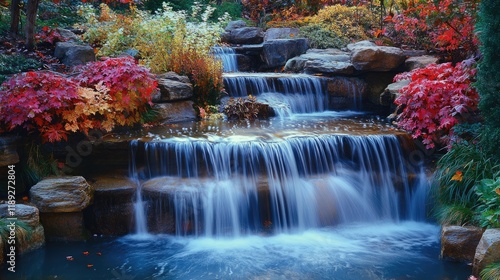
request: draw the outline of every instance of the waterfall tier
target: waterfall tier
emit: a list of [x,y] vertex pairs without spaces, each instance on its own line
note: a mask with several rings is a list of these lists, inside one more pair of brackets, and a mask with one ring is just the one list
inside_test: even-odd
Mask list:
[[144,180],[143,194],[152,231],[174,233],[180,235],[193,234],[199,236],[237,236],[260,232],[294,232],[314,228],[352,222],[394,221],[422,218],[424,209],[414,205],[421,204],[425,196],[418,194],[421,181],[407,162],[400,143],[408,139],[390,133],[354,135],[327,132],[324,126],[309,130],[303,128],[284,130],[272,134],[264,129],[260,134],[244,133],[245,128],[231,135],[210,135],[206,137],[174,137],[161,140],[135,142],[134,149],[139,151],[135,160],[140,167],[140,177]]

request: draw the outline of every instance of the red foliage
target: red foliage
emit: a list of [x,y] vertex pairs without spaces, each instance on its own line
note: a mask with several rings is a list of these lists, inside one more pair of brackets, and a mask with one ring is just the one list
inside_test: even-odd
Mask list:
[[395,77],[395,81],[406,79],[411,79],[410,84],[400,90],[400,96],[395,100],[395,104],[405,106],[402,112],[398,117],[398,126],[412,133],[412,138],[417,138],[421,137],[427,148],[433,148],[437,144],[449,144],[452,133],[452,127],[456,124],[467,118],[467,114],[476,112],[479,99],[478,93],[471,85],[476,69],[468,67],[466,62],[458,63],[455,67],[450,63],[428,65],[426,68],[413,70],[412,72],[400,74]]
[[41,43],[46,42],[51,44],[52,45],[56,43],[57,42],[65,41],[65,38],[61,36],[59,32],[55,29],[53,29],[47,26],[43,26],[45,27],[42,27],[42,31],[35,35],[35,39],[37,43]]
[[19,127],[29,132],[39,132],[43,141],[55,142],[66,139],[69,132],[79,132],[88,133],[89,129],[102,129],[109,131],[117,125],[131,125],[139,122],[142,113],[146,111],[151,101],[152,95],[158,84],[147,69],[136,64],[132,58],[122,58],[110,59],[88,64],[82,68],[82,72],[73,79],[67,78],[53,72],[30,72],[16,75],[4,83],[0,92],[0,122],[4,130],[11,131]]
[[43,138],[52,142],[67,139],[67,134],[62,125],[62,115],[64,111],[72,109],[74,103],[81,100],[77,92],[78,84],[62,76],[49,72],[29,72],[16,75],[2,85],[3,89],[0,93],[0,120],[5,126],[6,130],[12,130],[20,126],[29,132],[36,131],[42,134]]
[[109,89],[108,93],[114,106],[126,108],[125,114],[134,114],[135,112],[145,110],[144,105],[149,103],[152,106],[151,100],[153,92],[157,87],[157,83],[148,69],[137,64],[133,58],[129,57],[121,57],[117,58],[105,58],[101,61],[90,63],[84,66],[80,74],[76,78],[80,86],[92,88],[96,89],[96,85],[101,84]]
[[471,53],[476,50],[477,40],[474,31],[479,0],[439,0],[435,1],[422,1],[410,2],[409,7],[400,14],[394,16],[390,16],[385,19],[386,22],[393,22],[395,33],[391,35],[397,43],[404,44],[417,48],[434,49],[442,51],[455,51],[459,50]]

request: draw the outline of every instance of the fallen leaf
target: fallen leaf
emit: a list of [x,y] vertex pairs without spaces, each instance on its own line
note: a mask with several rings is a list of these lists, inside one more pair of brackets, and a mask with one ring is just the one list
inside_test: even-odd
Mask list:
[[95,265],[92,264],[87,264],[87,268],[91,268]]
[[75,259],[71,256],[66,256],[66,260],[71,261],[73,261]]
[[88,251],[84,251],[83,254],[84,255],[89,255],[89,252]]
[[451,181],[462,181],[463,177],[463,173],[460,171],[456,171],[456,173],[452,176]]

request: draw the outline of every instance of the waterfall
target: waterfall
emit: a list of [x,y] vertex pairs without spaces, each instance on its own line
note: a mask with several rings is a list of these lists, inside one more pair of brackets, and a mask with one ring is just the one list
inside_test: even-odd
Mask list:
[[217,47],[212,47],[211,52],[214,57],[218,59],[222,62],[223,66],[223,71],[226,72],[238,72],[238,69],[237,56],[233,48],[216,46]]
[[138,142],[139,141],[135,140],[131,142],[131,157],[129,167],[129,176],[136,184],[137,190],[136,188],[135,200],[133,204],[135,221],[135,233],[138,235],[145,235],[148,233],[147,226],[146,216],[144,204],[142,197],[142,186],[140,182],[135,160],[136,158]]
[[224,82],[226,90],[231,97],[242,97],[250,95],[256,96],[260,102],[269,104],[279,116],[288,116],[292,114],[322,112],[328,108],[328,100],[324,84],[320,78],[308,75],[294,74],[267,74],[243,73],[234,73],[230,74],[224,74]]
[[[158,221],[174,221],[176,234],[214,237],[225,236],[236,236],[258,232],[295,232],[317,227],[356,222],[395,221],[423,217],[421,208],[414,207],[416,201],[412,184],[408,179],[410,170],[405,165],[399,137],[393,135],[319,135],[303,137],[290,137],[266,141],[235,141],[226,139],[219,141],[189,138],[172,138],[162,141],[143,142],[144,158],[144,178],[149,180],[143,184],[143,195],[150,205],[152,213]],[[166,228],[165,224],[156,228]]]

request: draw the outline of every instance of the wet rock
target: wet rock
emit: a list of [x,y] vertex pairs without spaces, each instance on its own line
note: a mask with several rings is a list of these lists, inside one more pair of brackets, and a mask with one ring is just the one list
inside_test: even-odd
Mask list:
[[478,275],[484,268],[490,264],[500,262],[500,229],[487,229],[483,234],[476,249],[474,258],[473,267],[473,271],[474,275]]
[[473,261],[476,248],[483,233],[483,229],[476,227],[448,226],[443,226],[441,232],[441,252],[440,257],[444,259],[456,261],[472,262]]
[[134,215],[133,204],[137,186],[135,182],[129,178],[124,176],[99,176],[91,184],[95,190],[93,204],[84,211],[84,216],[87,226],[93,233],[116,236],[119,235],[124,235],[131,232],[133,228]]
[[285,71],[300,72],[311,74],[336,75],[348,75],[353,74],[355,70],[353,65],[350,62],[350,54],[337,49],[327,49],[323,50],[317,49],[309,49],[306,53],[288,60],[285,66]]
[[158,116],[157,121],[165,123],[177,122],[194,120],[197,118],[196,113],[193,108],[193,101],[183,101],[181,102],[154,104],[153,108],[158,112]]
[[56,43],[56,47],[55,49],[54,56],[59,59],[67,66],[73,66],[85,64],[88,62],[95,61],[96,59],[95,55],[94,50],[91,46],[85,45],[80,45],[71,41],[66,42],[60,42]]
[[40,223],[39,215],[39,211],[36,207],[29,205],[17,203],[15,207],[15,216],[10,216],[9,210],[7,204],[0,204],[0,217],[13,217],[17,218],[17,221],[25,223],[27,227],[27,233],[24,239],[20,238],[16,244],[16,249],[19,254],[22,254],[30,252],[42,247],[45,243],[44,229]]
[[368,86],[366,82],[359,78],[351,77],[342,77],[337,77],[327,78],[327,90],[330,97],[329,99],[330,101],[329,108],[336,110],[343,109],[354,109],[359,106],[362,102],[367,92]]
[[33,228],[31,228],[29,233],[25,241],[26,242],[22,242],[18,243],[16,248],[20,254],[28,253],[38,249],[44,246],[45,244],[45,239],[44,228],[40,223],[39,225]]
[[[17,151],[17,141],[20,140],[16,137],[12,137],[4,136],[5,137],[0,137],[0,167],[5,167],[9,165],[15,164],[19,162],[19,157]],[[6,171],[5,174],[7,174]]]
[[30,196],[33,203],[42,213],[60,213],[77,212],[86,208],[91,202],[93,195],[93,190],[83,177],[79,176],[68,176],[64,177],[56,177],[44,179],[32,187],[30,191]]
[[297,28],[270,28],[265,32],[264,41],[264,42],[269,40],[282,39],[290,39],[295,38],[297,37],[299,33],[299,29]]
[[396,47],[378,46],[368,41],[363,41],[353,44],[349,44],[347,48],[351,51],[351,61],[357,71],[373,71],[382,72],[396,70],[401,67],[405,60],[405,57],[402,50]]
[[159,75],[156,78],[158,82],[159,93],[153,97],[153,102],[169,102],[189,99],[193,97],[193,87],[188,78],[187,77],[178,75],[172,72]]
[[47,240],[50,241],[82,241],[87,239],[90,235],[89,231],[85,228],[84,224],[84,219],[82,211],[76,212],[62,212],[56,213],[50,212],[44,213],[40,213],[41,222],[44,228],[44,232]]
[[399,96],[399,91],[410,83],[410,80],[401,80],[396,82],[395,82],[388,85],[380,96],[380,103],[383,105],[389,106],[393,105],[394,100]]
[[428,55],[423,55],[425,56],[420,56],[412,57],[408,58],[405,62],[405,67],[406,71],[409,71],[420,68],[424,68],[428,65],[433,64],[435,64],[439,62],[439,58],[437,57],[432,56]]
[[[18,203],[15,207],[15,216],[18,220],[23,222],[27,224],[29,226],[33,228],[34,228],[40,225],[39,215],[39,211],[36,207],[29,205],[24,204],[20,204]],[[8,205],[6,204],[0,204],[0,216],[3,217],[9,217]]]
[[265,68],[272,68],[281,67],[285,65],[287,61],[291,58],[302,54],[306,52],[308,48],[308,41],[304,37],[299,39],[281,39],[271,40],[264,42],[263,46],[262,59],[265,63]]
[[364,74],[360,76],[368,85],[366,98],[371,104],[382,105],[380,97],[381,93],[393,82],[394,77],[396,73],[394,72],[384,72],[380,73],[374,72],[370,72]]

